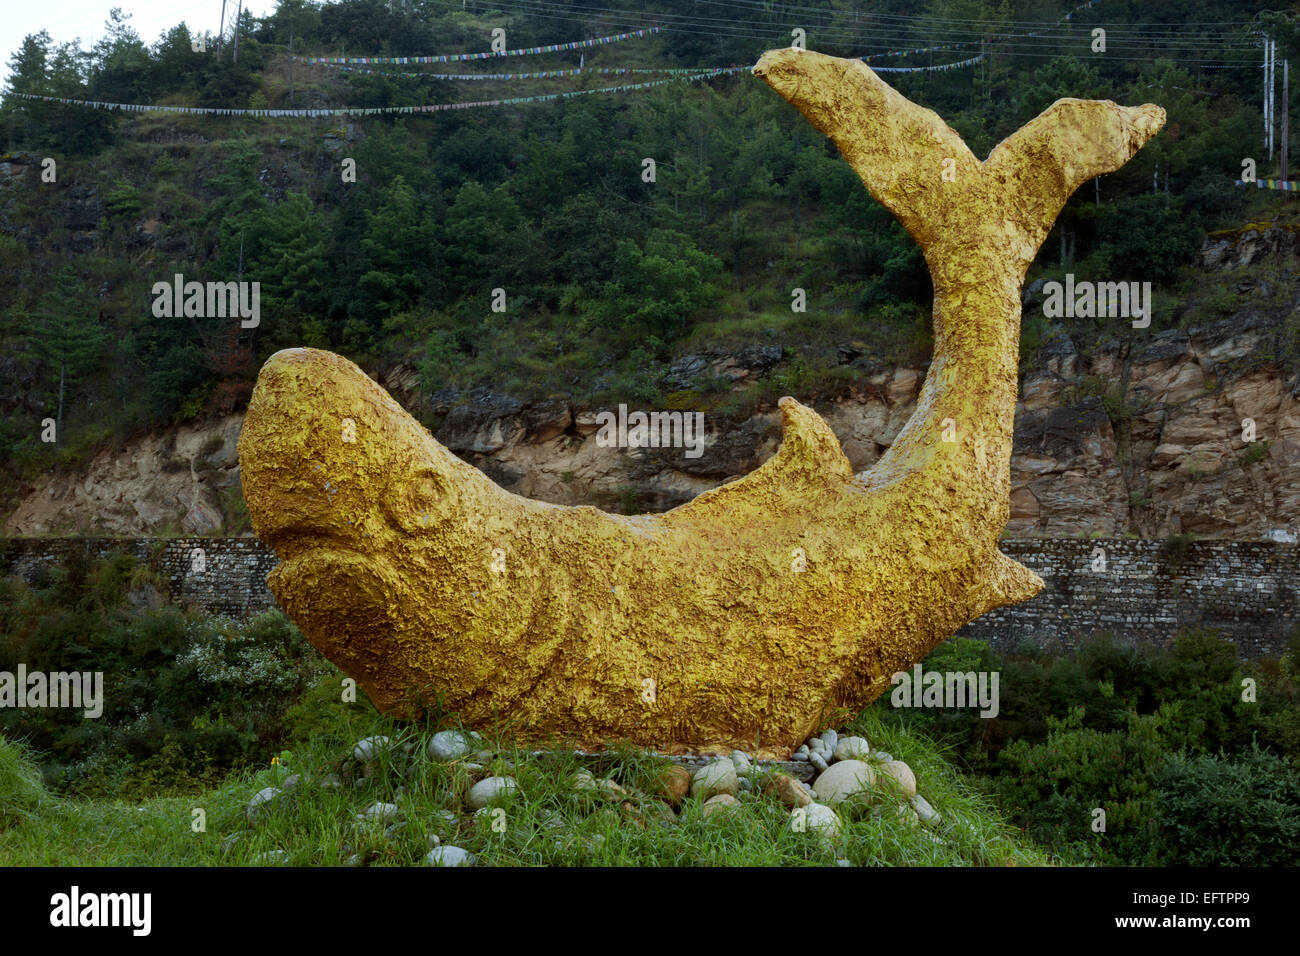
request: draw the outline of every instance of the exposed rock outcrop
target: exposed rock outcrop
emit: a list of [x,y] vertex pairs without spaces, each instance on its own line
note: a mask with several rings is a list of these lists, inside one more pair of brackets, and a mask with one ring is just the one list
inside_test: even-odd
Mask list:
[[239,470],[236,448],[243,416],[233,415],[199,426],[183,426],[132,440],[123,448],[106,449],[95,456],[83,474],[51,475],[37,482],[37,488],[25,497],[4,523],[4,533],[29,536],[81,533],[140,535],[168,532],[195,535],[221,534],[230,530],[230,517],[222,509],[238,499]]
[[[1184,533],[1240,539],[1285,538],[1300,529],[1300,383],[1286,375],[1279,360],[1285,329],[1249,304],[1231,319],[1201,327],[1112,340],[1097,349],[1081,348],[1059,329],[1044,340],[1020,384],[1013,448],[1010,535],[1017,536],[1137,535],[1154,538]],[[434,436],[507,488],[525,496],[561,504],[593,503],[609,510],[663,511],[759,466],[777,449],[779,415],[774,406],[739,422],[705,412],[705,439],[700,457],[687,457],[684,448],[601,447],[595,409],[554,397],[533,403],[487,388],[422,393],[415,369],[400,363],[374,373],[375,379],[412,410],[439,420]],[[40,478],[4,522],[3,533],[25,535],[64,533],[150,534],[169,529],[190,533],[231,533],[230,498],[240,479],[234,453],[241,418],[227,417],[206,424],[169,429],[98,454],[82,473]],[[888,448],[913,411],[926,367],[881,368],[868,361],[858,343],[839,346],[840,363],[861,371],[860,381],[832,400],[816,402],[856,471],[866,470]],[[682,355],[664,370],[659,383],[675,409],[690,411],[710,389],[742,389],[783,368],[786,358],[778,345],[766,344]],[[1299,245],[1296,230],[1261,224],[1209,236],[1201,253],[1203,268],[1216,272],[1293,258]],[[1026,310],[1041,308],[1042,281],[1025,287]],[[15,380],[0,400],[17,400],[29,387]],[[1247,419],[1254,423],[1255,443],[1245,441]],[[1269,290],[1243,290],[1244,302]]]
[[[1249,315],[1200,329],[1157,333],[1143,349],[1126,357],[1121,342],[1109,342],[1091,358],[1082,356],[1067,336],[1058,333],[1045,344],[1022,383],[1015,425],[1009,534],[1014,536],[1103,534],[1160,537],[1182,533],[1244,539],[1266,538],[1274,530],[1300,531],[1300,393],[1266,357],[1275,329]],[[434,436],[513,492],[558,504],[594,503],[608,509],[663,511],[758,466],[777,450],[779,414],[773,409],[738,422],[706,413],[703,455],[687,458],[684,448],[600,447],[594,410],[556,399],[530,403],[486,389],[423,396],[430,411],[445,416]],[[131,441],[125,448],[99,453],[83,474],[42,478],[4,523],[6,534],[37,535],[78,531],[144,535],[170,527],[186,533],[226,532],[219,493],[239,483],[234,451],[241,419],[235,415],[200,427],[185,426]],[[913,410],[925,369],[905,367],[863,376],[862,385],[819,407],[856,471],[865,470],[886,450]],[[683,390],[692,387],[732,356],[712,355],[674,364]],[[408,366],[397,366],[376,377],[413,407],[418,401],[418,378]],[[1254,420],[1257,444],[1242,441],[1245,419]],[[220,442],[217,452],[198,453]]]

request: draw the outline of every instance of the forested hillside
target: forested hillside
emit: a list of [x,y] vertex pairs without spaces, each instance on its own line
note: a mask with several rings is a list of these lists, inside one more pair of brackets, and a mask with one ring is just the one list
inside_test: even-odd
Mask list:
[[[1294,195],[1233,185],[1253,157],[1260,177],[1279,174],[1262,143],[1262,32],[1276,38],[1279,61],[1300,49],[1288,21],[1255,2],[1101,0],[1081,10],[1076,0],[806,0],[801,4],[619,0],[613,4],[346,0],[321,4],[282,0],[272,17],[240,21],[238,49],[183,24],[150,41],[117,14],[91,50],[30,35],[14,56],[0,115],[0,444],[3,511],[36,472],[79,465],[91,452],[153,427],[241,410],[264,358],[281,347],[308,345],[337,350],[373,371],[407,361],[420,371],[415,415],[433,425],[439,389],[485,385],[523,397],[683,408],[666,371],[674,358],[705,346],[776,345],[782,352],[776,379],[710,408],[741,416],[782,393],[821,397],[862,377],[842,361],[844,347],[881,364],[922,359],[929,351],[929,277],[915,243],[868,194],[828,141],[745,69],[701,80],[667,70],[745,65],[803,28],[809,48],[889,67],[928,67],[980,58],[959,68],[882,74],[905,95],[938,111],[979,156],[1063,95],[1159,104],[1169,112],[1166,129],[1119,172],[1082,188],[1068,204],[1029,277],[1149,281],[1156,287],[1151,328],[1134,331],[1126,319],[1059,319],[1082,348],[1120,334],[1142,341],[1164,330],[1227,313],[1199,275],[1196,254],[1207,232],[1286,215]],[[261,282],[260,323],[155,315],[153,286],[180,273],[188,280]],[[265,110],[419,106],[580,92],[589,94],[427,113],[304,117],[122,112],[27,98],[23,94],[112,103]],[[405,56],[487,51],[499,27],[509,50],[655,28],[658,33],[578,50],[427,65],[374,64],[347,70],[294,57]],[[1292,275],[1270,291],[1281,331],[1275,360],[1292,371],[1300,358]],[[1031,363],[1049,327],[1041,313],[1026,313],[1021,357]],[[515,78],[468,82],[429,75],[511,72]],[[59,418],[58,443],[41,441],[42,419]],[[578,74],[524,79],[519,72],[575,70]],[[807,311],[792,311],[792,290],[806,290]],[[938,46],[949,48],[886,58],[881,53]],[[55,159],[56,180],[43,181],[44,159]],[[1096,51],[1095,27],[1106,30],[1105,52]]]

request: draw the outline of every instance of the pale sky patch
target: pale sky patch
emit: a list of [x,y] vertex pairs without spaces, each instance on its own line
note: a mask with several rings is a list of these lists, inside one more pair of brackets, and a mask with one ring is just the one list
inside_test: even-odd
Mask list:
[[[6,3],[0,22],[0,74],[7,80],[9,73],[9,60],[20,47],[25,36],[46,30],[56,44],[80,38],[82,49],[89,48],[104,35],[110,11],[116,5],[130,16],[129,23],[149,48],[158,41],[160,34],[183,22],[189,25],[191,32],[209,32],[216,35],[221,15],[222,0],[51,0],[39,3],[26,0],[20,3]],[[276,0],[244,0],[244,7],[257,17],[268,15],[275,10]],[[226,18],[228,24],[233,18],[238,0],[227,0]]]

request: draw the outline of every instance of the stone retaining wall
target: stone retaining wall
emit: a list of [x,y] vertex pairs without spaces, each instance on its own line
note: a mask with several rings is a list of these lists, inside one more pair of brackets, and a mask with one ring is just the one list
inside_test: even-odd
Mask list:
[[[1072,647],[1101,631],[1110,631],[1123,640],[1164,644],[1182,627],[1197,625],[1216,628],[1237,644],[1244,658],[1280,654],[1291,632],[1300,625],[1300,546],[1280,543],[1211,540],[1190,542],[1126,539],[1038,539],[1004,540],[1002,550],[1040,574],[1047,585],[1039,596],[1019,605],[990,612],[961,631],[960,635],[986,640],[1002,651],[1012,650],[1025,640],[1051,650]],[[155,568],[167,582],[169,601],[241,618],[277,606],[264,581],[278,561],[268,547],[251,538],[13,538],[0,541],[0,574],[17,574],[32,583],[55,567],[121,552]]]
[[278,606],[265,583],[266,576],[278,562],[273,552],[254,537],[240,538],[15,538],[0,540],[0,574],[15,574],[34,584],[54,568],[125,553],[158,572],[168,585],[165,597],[173,603],[236,617],[249,616]]
[[1300,585],[1300,546],[1292,544],[1212,540],[1189,542],[1130,539],[1024,539],[1003,541],[1002,550],[1042,576],[1046,588],[1032,600],[990,612],[960,631],[960,635],[986,640],[999,650],[1012,650],[1023,640],[1051,650],[1074,646],[1098,631],[1110,631],[1126,641],[1166,644],[1183,626],[1215,627],[1238,645],[1242,657],[1251,658],[1280,654],[1300,620],[1297,590]]

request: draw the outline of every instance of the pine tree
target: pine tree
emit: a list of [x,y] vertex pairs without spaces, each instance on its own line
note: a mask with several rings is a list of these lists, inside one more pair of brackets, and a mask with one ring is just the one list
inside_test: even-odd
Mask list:
[[54,286],[39,299],[28,320],[25,337],[28,351],[48,367],[51,379],[57,377],[58,400],[56,440],[61,443],[63,433],[63,416],[67,392],[83,377],[98,366],[107,337],[90,305],[84,286],[71,266],[66,265],[56,274]]

